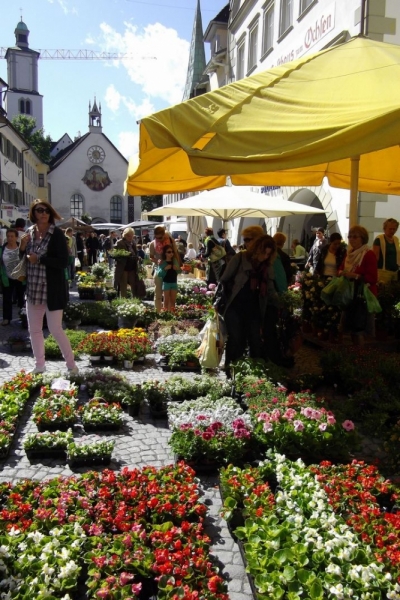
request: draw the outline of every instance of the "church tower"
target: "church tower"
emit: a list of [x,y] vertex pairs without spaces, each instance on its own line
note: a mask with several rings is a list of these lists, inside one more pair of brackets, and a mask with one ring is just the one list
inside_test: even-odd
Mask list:
[[5,100],[5,109],[9,120],[18,115],[24,115],[32,117],[36,119],[36,128],[39,129],[43,127],[43,96],[39,93],[38,86],[38,61],[40,53],[29,48],[29,32],[28,28],[21,18],[14,32],[16,41],[15,46],[7,49],[5,56],[7,63],[8,84],[9,88]]
[[93,106],[92,108],[90,100],[89,102],[89,132],[94,133],[102,133],[101,114],[101,103],[98,108],[95,96]]
[[208,75],[203,75],[206,67],[205,50],[204,46],[202,20],[200,5],[200,0],[197,0],[197,8],[193,27],[190,51],[187,75],[186,83],[183,98],[184,101],[199,95],[205,92],[208,79]]

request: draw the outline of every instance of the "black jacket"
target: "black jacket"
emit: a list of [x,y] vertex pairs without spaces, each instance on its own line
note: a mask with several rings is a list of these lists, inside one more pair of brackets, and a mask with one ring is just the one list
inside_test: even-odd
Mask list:
[[40,258],[40,264],[45,265],[46,269],[47,291],[47,305],[50,311],[57,310],[63,310],[67,304],[69,295],[67,279],[65,270],[68,266],[68,261],[69,255],[67,243],[64,233],[59,228],[55,227],[48,245],[46,254]]

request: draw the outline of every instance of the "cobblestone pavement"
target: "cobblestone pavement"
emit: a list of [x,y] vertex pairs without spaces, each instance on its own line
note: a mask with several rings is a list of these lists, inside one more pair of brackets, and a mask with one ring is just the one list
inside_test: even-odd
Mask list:
[[[170,434],[166,420],[153,420],[145,406],[139,416],[135,418],[126,415],[124,426],[119,434],[104,434],[107,438],[115,440],[115,447],[110,468],[116,470],[126,467],[133,468],[149,465],[159,467],[173,462],[173,456],[167,444]],[[212,553],[227,580],[230,600],[249,600],[253,597],[238,547],[231,536],[226,523],[219,515],[221,500],[218,488],[218,478],[214,476],[199,476],[204,500],[208,507],[207,532],[212,540]],[[31,399],[25,411],[8,458],[0,463],[0,481],[16,481],[22,478],[29,478],[43,480],[62,475],[66,476],[85,471],[81,469],[72,472],[67,465],[58,465],[52,459],[29,462],[23,449],[23,443],[26,436],[37,430],[31,418],[33,402]],[[14,307],[14,319],[9,326],[0,326],[0,384],[10,379],[22,369],[29,371],[35,366],[31,351],[17,354],[13,353],[5,343],[8,337],[13,333],[28,333],[20,324],[16,307]],[[151,378],[162,380],[169,376],[157,364],[155,356],[147,358],[145,366],[137,366],[131,371],[124,372],[132,383],[139,383]],[[59,374],[66,374],[65,362],[52,360],[46,363],[47,370]],[[90,367],[88,359],[77,361],[80,371]],[[77,293],[72,291],[71,300],[77,300]],[[83,433],[78,428],[74,435],[78,436]],[[191,373],[185,373],[189,378]]]

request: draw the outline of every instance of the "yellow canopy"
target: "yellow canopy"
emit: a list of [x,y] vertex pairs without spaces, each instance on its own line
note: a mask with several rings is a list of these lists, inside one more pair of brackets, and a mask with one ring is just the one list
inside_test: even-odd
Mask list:
[[127,181],[127,190],[130,195],[171,193],[210,189],[224,185],[228,174],[235,185],[279,185],[302,186],[319,185],[325,175],[332,186],[350,189],[352,178],[351,158],[360,156],[359,173],[353,168],[353,181],[360,191],[400,194],[400,47],[357,36],[348,42],[252,76],[142,119],[140,126],[139,166],[131,164]]

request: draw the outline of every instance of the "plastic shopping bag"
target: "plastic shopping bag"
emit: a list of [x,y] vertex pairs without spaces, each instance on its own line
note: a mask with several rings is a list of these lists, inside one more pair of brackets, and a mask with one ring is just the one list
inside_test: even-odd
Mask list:
[[365,301],[366,299],[367,308],[369,313],[378,313],[382,312],[382,309],[380,304],[378,300],[374,294],[371,291],[367,285],[364,285],[364,292],[363,290]]
[[201,344],[197,351],[197,354],[201,367],[205,368],[214,369],[219,366],[223,352],[225,340],[225,336],[223,330],[221,336],[221,329],[220,324],[222,320],[220,316],[216,313],[215,317],[209,319],[200,333]]
[[334,277],[329,284],[322,289],[321,293],[321,297],[325,304],[341,307],[346,307],[352,303],[354,296],[354,282],[342,276],[338,277]]

